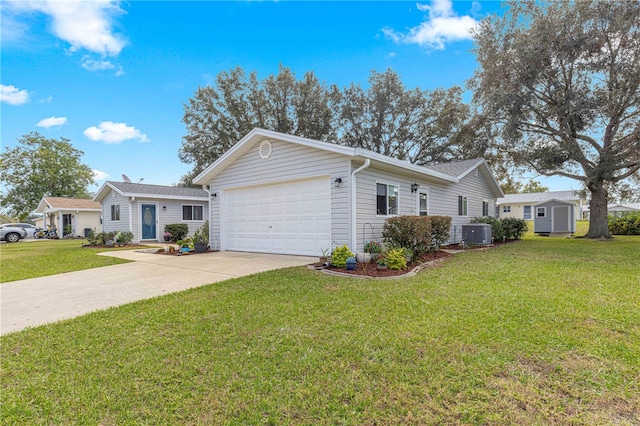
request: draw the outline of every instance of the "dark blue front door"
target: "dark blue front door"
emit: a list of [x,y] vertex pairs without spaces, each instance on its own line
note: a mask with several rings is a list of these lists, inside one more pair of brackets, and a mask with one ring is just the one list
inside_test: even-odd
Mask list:
[[141,219],[142,223],[142,239],[144,240],[157,239],[156,230],[156,208],[155,204],[142,204],[141,208],[142,210],[142,215]]

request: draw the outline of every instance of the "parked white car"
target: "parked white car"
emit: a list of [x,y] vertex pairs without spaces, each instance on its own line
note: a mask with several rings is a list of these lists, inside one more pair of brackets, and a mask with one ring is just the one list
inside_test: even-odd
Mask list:
[[13,227],[6,225],[0,225],[0,240],[10,243],[16,242],[27,237],[27,232],[24,228],[18,227]]
[[6,223],[8,224],[4,224],[4,226],[17,227],[24,228],[27,233],[27,238],[34,238],[34,233],[36,229],[36,226],[32,224],[26,223]]

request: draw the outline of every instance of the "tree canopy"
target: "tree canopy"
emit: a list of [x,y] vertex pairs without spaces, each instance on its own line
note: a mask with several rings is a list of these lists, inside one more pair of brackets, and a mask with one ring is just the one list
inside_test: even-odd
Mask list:
[[259,81],[255,71],[247,75],[240,67],[219,74],[214,86],[200,87],[185,106],[184,122],[187,128],[179,154],[181,161],[194,165],[193,170],[181,180],[186,184],[198,173],[218,158],[248,132],[257,127],[350,146],[357,146],[417,164],[432,164],[451,160],[483,156],[489,144],[487,121],[471,112],[470,107],[462,101],[462,88],[438,89],[432,91],[406,88],[398,74],[391,70],[380,73],[373,71],[370,76],[368,89],[354,83],[343,89],[320,82],[312,72],[307,72],[302,80],[298,80],[289,68],[281,66],[277,75]]
[[589,237],[610,237],[607,224],[607,187],[637,175],[640,168],[640,1],[619,1],[540,2],[527,0],[509,3],[509,11],[502,17],[495,16],[484,20],[474,34],[479,67],[469,85],[474,89],[474,101],[493,122],[500,135],[502,145],[516,164],[530,168],[543,175],[559,175],[578,180],[591,192]]
[[0,205],[12,215],[22,220],[27,217],[29,213],[35,210],[42,197],[46,196],[59,197],[90,198],[88,187],[94,183],[94,173],[87,165],[81,163],[82,151],[76,149],[71,145],[70,140],[65,138],[53,139],[46,138],[35,131],[18,139],[19,144],[13,148],[8,148],[0,154],[0,179],[5,189],[0,200]]

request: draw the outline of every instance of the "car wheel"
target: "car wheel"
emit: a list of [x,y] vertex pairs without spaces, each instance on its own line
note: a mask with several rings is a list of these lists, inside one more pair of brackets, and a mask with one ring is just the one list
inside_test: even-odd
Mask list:
[[10,233],[6,235],[5,234],[5,239],[8,243],[12,243],[17,242],[20,240],[20,235],[17,233]]

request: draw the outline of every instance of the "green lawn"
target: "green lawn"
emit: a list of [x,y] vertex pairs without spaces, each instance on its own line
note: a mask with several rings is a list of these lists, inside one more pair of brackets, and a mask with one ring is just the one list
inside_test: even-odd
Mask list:
[[281,270],[223,282],[0,337],[2,368],[0,416],[5,424],[296,424],[322,425],[463,424],[640,424],[640,237],[618,237],[610,241],[529,237],[522,241],[488,250],[469,250],[411,278],[396,280],[363,280],[330,276],[303,268]]
[[47,240],[31,242],[23,242],[0,245],[0,282],[5,282],[50,275],[123,263],[128,261],[111,257],[100,256],[96,253],[113,249],[81,248],[82,244],[86,244],[87,240]]

